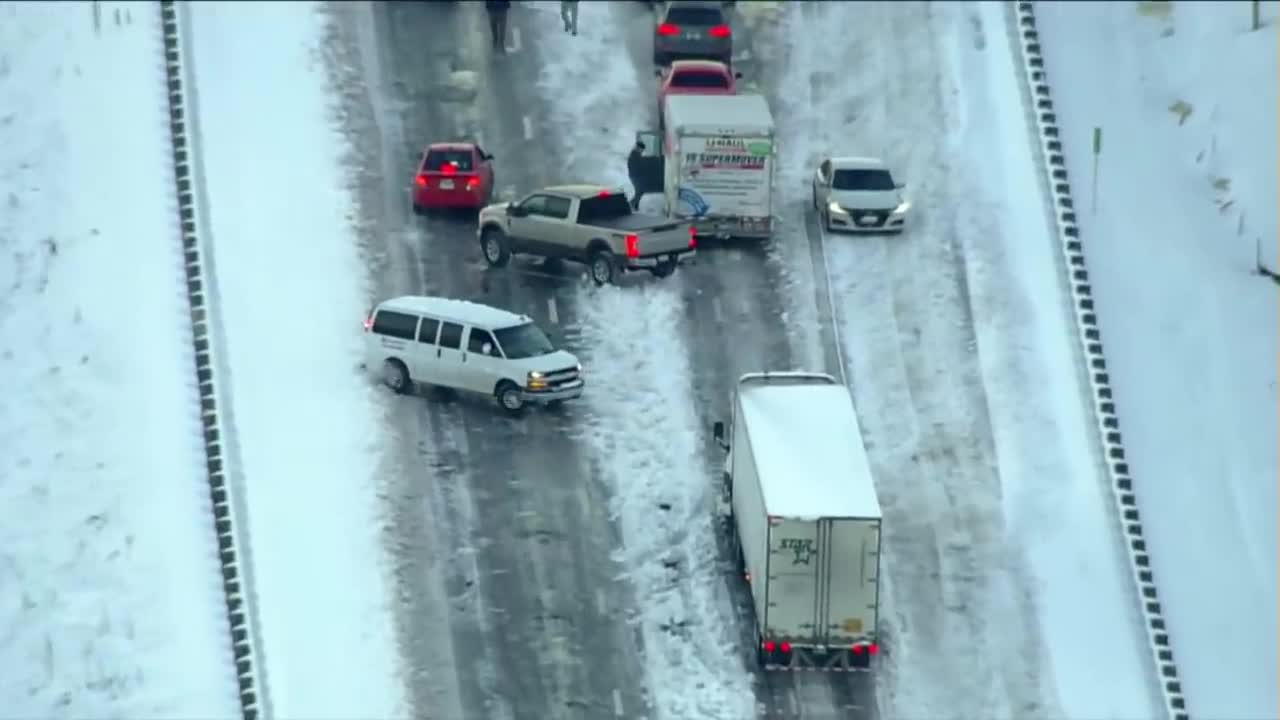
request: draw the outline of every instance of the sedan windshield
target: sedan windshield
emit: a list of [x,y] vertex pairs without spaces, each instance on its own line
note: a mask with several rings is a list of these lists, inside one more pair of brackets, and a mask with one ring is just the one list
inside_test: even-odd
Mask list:
[[888,191],[896,189],[893,178],[887,170],[879,169],[837,169],[834,173],[832,184],[832,188],[836,190],[865,191]]
[[540,356],[549,354],[555,351],[550,341],[540,328],[531,322],[526,324],[495,330],[494,334],[500,347],[508,359],[520,359]]

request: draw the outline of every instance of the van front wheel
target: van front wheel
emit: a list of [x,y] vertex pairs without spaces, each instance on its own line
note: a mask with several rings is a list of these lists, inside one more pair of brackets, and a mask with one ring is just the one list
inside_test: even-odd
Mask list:
[[510,381],[502,381],[497,387],[495,391],[495,396],[500,406],[508,413],[514,415],[520,414],[524,409],[525,404],[522,392],[516,384]]

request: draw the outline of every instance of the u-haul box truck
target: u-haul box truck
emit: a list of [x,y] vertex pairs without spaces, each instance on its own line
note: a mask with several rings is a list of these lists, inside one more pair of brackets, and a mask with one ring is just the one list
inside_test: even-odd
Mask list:
[[637,139],[645,143],[647,155],[639,183],[645,193],[662,193],[668,215],[693,221],[697,235],[725,238],[766,239],[772,236],[774,180],[776,157],[774,121],[767,103],[761,95],[668,95],[662,108],[664,132],[648,131],[637,133]]
[[846,670],[869,668],[878,648],[881,512],[849,390],[830,376],[811,372],[750,373],[740,378],[734,394],[732,424],[715,423],[714,436],[727,453],[725,470],[733,528],[754,607],[760,662],[766,669],[813,669]]

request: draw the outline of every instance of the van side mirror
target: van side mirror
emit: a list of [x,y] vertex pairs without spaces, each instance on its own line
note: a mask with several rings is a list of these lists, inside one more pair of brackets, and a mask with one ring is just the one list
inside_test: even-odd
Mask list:
[[660,69],[655,69],[654,72],[654,77],[659,78],[663,77],[662,76],[662,70]]
[[740,72],[734,72],[734,75],[735,79],[742,79],[744,75]]
[[906,185],[906,183],[898,182],[899,183],[895,183],[895,189],[905,189]]

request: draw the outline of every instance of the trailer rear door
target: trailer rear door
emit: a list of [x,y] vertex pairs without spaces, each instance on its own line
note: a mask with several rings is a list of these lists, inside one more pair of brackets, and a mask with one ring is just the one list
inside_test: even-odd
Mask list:
[[827,597],[829,601],[822,618],[827,630],[827,645],[848,645],[858,641],[876,641],[879,575],[880,525],[878,520],[837,518],[824,521],[826,554],[825,571],[829,579]]
[[820,586],[819,580],[820,560],[818,556],[819,542],[817,521],[776,518],[770,518],[767,613],[764,635],[775,638],[790,638],[794,641],[811,638],[820,626],[817,615]]

